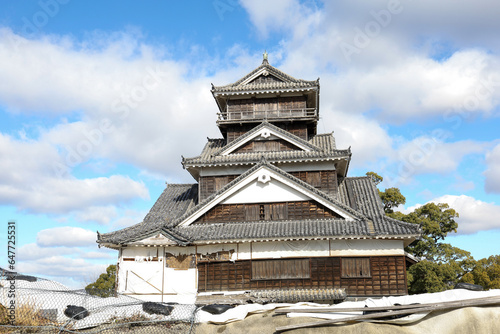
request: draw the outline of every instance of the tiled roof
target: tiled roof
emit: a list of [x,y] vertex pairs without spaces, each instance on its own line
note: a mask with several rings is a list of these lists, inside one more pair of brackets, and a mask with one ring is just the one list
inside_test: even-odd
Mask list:
[[[199,156],[191,158],[183,158],[182,162],[183,166],[200,166],[218,164],[216,165],[245,164],[256,163],[264,156],[268,162],[294,161],[323,160],[325,161],[340,158],[344,158],[348,159],[351,155],[351,149],[342,150],[336,149],[335,139],[331,133],[327,134],[319,134],[306,141],[292,134],[288,133],[288,136],[294,136],[293,138],[309,145],[314,151],[293,150],[293,151],[234,153],[226,155],[220,155],[220,152],[226,148],[226,144],[224,139],[209,139]],[[240,137],[234,141],[243,141],[246,137],[242,139]],[[284,133],[288,131],[286,131],[272,125]],[[229,145],[236,145],[233,140]],[[246,134],[241,137],[248,136]],[[263,126],[262,124],[257,127]]]
[[231,188],[245,178],[264,165],[271,170],[287,178],[291,181],[301,186],[311,192],[321,197],[325,200],[328,201],[340,209],[359,219],[365,219],[366,217],[358,211],[354,210],[349,206],[342,203],[331,197],[324,192],[297,178],[264,160],[261,160],[258,164],[254,166],[223,187],[217,192],[208,197],[196,206],[186,212],[171,223],[172,228],[177,225],[197,211]]
[[[236,82],[222,86],[213,86],[212,91],[214,94],[219,93],[243,91],[272,91],[291,90],[312,88],[319,86],[319,80],[309,81],[295,78],[270,65],[266,60],[261,65]],[[276,81],[261,83],[250,82],[245,84],[246,81],[262,70],[266,70],[268,74],[276,77],[283,81]]]
[[221,148],[217,151],[212,154],[217,155],[223,151],[229,148],[237,147],[246,141],[257,133],[257,132],[266,127],[280,134],[286,138],[288,138],[292,141],[297,142],[307,147],[312,150],[317,151],[325,150],[324,149],[313,144],[309,141],[307,141],[295,135],[288,131],[282,129],[266,121],[265,121],[260,124],[227,145]]
[[258,162],[263,157],[270,162],[291,162],[308,161],[312,160],[317,161],[326,161],[343,158],[348,159],[351,155],[351,151],[349,150],[336,150],[332,152],[319,152],[315,151],[311,152],[299,151],[265,152],[240,153],[222,156],[209,156],[205,158],[201,156],[194,158],[184,159],[183,164],[185,167],[190,166],[203,166],[208,165],[212,166],[217,165],[246,164],[250,164]]
[[311,138],[310,138],[309,142],[314,145],[320,147],[325,151],[334,151],[337,149],[336,146],[335,137],[334,139],[333,133],[328,133],[326,134],[320,134],[316,135]]
[[[220,242],[262,240],[305,239],[342,237],[415,237],[421,234],[421,230],[418,225],[402,222],[385,216],[377,189],[370,177],[345,178],[339,182],[339,201],[334,200],[326,194],[276,167],[266,162],[261,162],[224,187],[217,193],[196,205],[197,193],[197,185],[169,185],[157,201],[142,223],[115,232],[99,235],[98,243],[121,244],[136,241],[157,233],[161,231],[170,239],[182,245],[197,242]],[[275,171],[312,191],[357,217],[353,222],[340,219],[297,220],[256,222],[238,222],[219,224],[192,224],[188,226],[179,226],[181,222],[215,198],[233,186],[262,165],[267,165]]]
[[363,177],[351,177],[345,178],[339,182],[339,199],[343,204],[351,206],[352,208],[361,212],[372,219],[374,229],[378,235],[391,235],[410,234],[417,235],[421,234],[421,230],[419,226],[415,224],[403,222],[398,220],[387,217],[384,212],[382,202],[379,196],[378,191],[373,181],[369,176]]
[[198,196],[198,184],[169,184],[160,196],[142,222],[126,228],[116,231],[98,235],[98,242],[103,243],[121,243],[129,240],[136,239],[139,235],[143,238],[158,232],[161,228],[196,204]]
[[320,220],[298,220],[232,223],[206,224],[195,224],[184,227],[177,227],[174,230],[188,239],[198,242],[220,241],[229,242],[257,240],[281,240],[298,239],[302,238],[306,239],[336,237],[362,237],[371,235],[369,227],[366,221],[361,220],[355,221],[347,221],[339,219],[324,219]]

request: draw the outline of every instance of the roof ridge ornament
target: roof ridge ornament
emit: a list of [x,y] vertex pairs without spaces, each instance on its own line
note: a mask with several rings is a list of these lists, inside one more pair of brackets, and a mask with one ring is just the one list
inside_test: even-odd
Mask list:
[[268,54],[266,50],[265,50],[263,54],[263,60],[262,65],[269,65],[268,58]]

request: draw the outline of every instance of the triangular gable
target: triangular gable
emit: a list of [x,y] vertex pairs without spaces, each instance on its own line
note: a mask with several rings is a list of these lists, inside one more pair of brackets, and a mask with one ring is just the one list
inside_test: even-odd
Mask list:
[[260,139],[273,139],[271,138],[281,139],[291,144],[299,149],[307,152],[314,151],[320,151],[321,149],[315,146],[295,135],[287,131],[281,129],[267,122],[264,122],[244,135],[235,140],[221,150],[218,154],[224,156],[232,153],[246,144],[253,140]]
[[259,177],[254,180],[243,187],[237,192],[230,196],[219,204],[235,204],[258,203],[292,202],[293,201],[303,201],[312,200],[312,198],[306,194],[290,186],[270,177],[264,173]]
[[246,85],[247,85],[253,82],[260,77],[271,77],[276,79],[273,81],[286,82],[295,82],[289,79],[291,79],[292,78],[287,77],[281,73],[278,73],[280,72],[274,70],[270,65],[266,65],[268,66],[263,66],[252,74],[246,78],[242,81],[237,84],[241,86]]
[[309,199],[314,201],[322,205],[331,210],[346,220],[352,221],[360,216],[340,203],[326,197],[312,187],[284,172],[279,172],[277,168],[264,163],[257,167],[250,173],[230,186],[225,188],[219,193],[208,200],[204,203],[196,210],[181,221],[178,226],[188,226],[194,222],[200,217],[218,204],[227,203],[233,201],[242,201],[243,197],[247,196],[249,197],[259,193],[259,190],[255,187],[265,187],[268,183],[275,189],[280,189],[280,198],[282,199],[288,196],[296,196],[296,198]]
[[157,231],[152,234],[153,235],[150,234],[145,237],[136,240],[128,243],[130,245],[176,245],[178,244],[174,238],[173,238],[167,234],[161,231]]
[[280,83],[284,81],[280,79],[273,75],[264,72],[264,73],[259,76],[248,83],[250,84],[267,83],[271,82]]

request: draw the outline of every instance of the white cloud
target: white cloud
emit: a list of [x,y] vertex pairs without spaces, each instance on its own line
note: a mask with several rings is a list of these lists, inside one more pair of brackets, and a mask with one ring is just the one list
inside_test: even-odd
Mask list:
[[61,246],[56,249],[49,247],[42,247],[36,243],[30,243],[22,246],[18,248],[18,258],[20,262],[36,261],[36,260],[45,258],[50,257],[56,255],[64,256],[74,254],[79,251],[77,247],[71,247]]
[[485,178],[485,188],[486,192],[493,193],[500,193],[500,144],[496,146],[490,151],[486,155],[486,160],[487,168],[484,174]]
[[[10,48],[7,43],[0,43],[0,72],[4,80],[0,84],[0,100],[10,112],[41,115],[78,116],[78,120],[62,122],[49,129],[40,129],[42,135],[35,139],[44,144],[56,147],[60,157],[57,161],[70,169],[92,159],[104,158],[115,162],[133,164],[139,168],[165,175],[181,171],[180,155],[190,156],[199,154],[208,134],[212,136],[218,133],[215,123],[217,108],[210,93],[210,78],[203,76],[205,63],[201,59],[195,64],[164,59],[165,50],[142,44],[137,36],[124,34],[115,39],[99,36],[79,44],[67,38],[56,39],[24,40],[19,48]],[[3,27],[0,31],[0,41],[4,42],[14,37],[21,38]],[[194,79],[188,76],[192,67],[202,67]],[[103,49],[90,49],[85,46],[94,44],[105,45]],[[177,144],[182,137],[182,145]],[[75,111],[82,111],[81,116]],[[203,132],[196,130],[203,128]]]
[[332,88],[332,98],[337,109],[359,113],[368,111],[373,108],[377,109],[376,114],[383,122],[399,123],[412,119],[423,119],[431,117],[438,117],[448,122],[453,122],[450,126],[456,126],[453,116],[458,115],[463,118],[468,118],[474,114],[491,114],[500,101],[500,76],[496,75],[500,70],[500,66],[496,65],[497,57],[478,50],[467,50],[454,53],[449,59],[442,62],[435,61],[424,56],[405,55],[395,63],[384,65],[373,66],[369,68],[357,69],[355,65],[351,67],[339,76],[335,82],[336,86]]
[[[458,224],[457,232],[460,234],[471,234],[479,231],[483,231],[495,229],[500,229],[500,221],[498,218],[500,215],[500,206],[493,203],[488,203],[469,196],[463,195],[458,196],[454,195],[445,195],[429,201],[435,203],[446,203],[458,212],[459,216],[456,220]],[[413,211],[417,208],[421,206],[421,203],[403,210],[403,212],[408,213]]]
[[77,227],[65,226],[42,230],[37,234],[37,244],[42,247],[54,247],[63,246],[70,247],[91,246],[95,245],[96,240],[97,236],[95,231],[92,231]]
[[31,274],[39,273],[45,277],[59,281],[72,282],[75,286],[80,288],[84,286],[84,283],[89,283],[94,278],[98,277],[99,273],[104,272],[107,266],[106,264],[98,264],[87,261],[81,258],[70,258],[58,255],[54,255],[35,261],[21,262],[16,266],[19,272]]
[[81,288],[87,284],[93,282],[105,269],[110,264],[116,263],[117,252],[109,249],[97,249],[95,232],[77,227],[66,226],[42,230],[38,232],[36,243],[25,244],[18,249],[19,260],[16,267],[19,272],[55,280],[67,285],[72,288]]
[[[315,8],[312,2],[285,1],[274,5],[279,7],[277,19],[261,2],[247,1],[243,3],[256,27],[264,31],[286,29],[290,38],[281,40],[281,47],[288,55],[279,67],[295,76],[313,80],[320,73],[322,87],[328,87],[328,93],[321,92],[322,103],[332,104],[334,110],[352,113],[374,112],[376,118],[385,123],[400,123],[415,119],[437,118],[449,122],[456,128],[458,117],[462,121],[478,114],[487,115],[496,114],[495,110],[500,104],[500,59],[497,53],[490,52],[492,44],[500,46],[494,27],[500,27],[493,13],[499,12],[500,7],[489,0],[481,0],[483,7],[470,3],[459,9],[448,0],[444,4],[435,2],[416,2],[356,1],[344,1],[324,2],[322,10]],[[460,47],[454,45],[445,47],[447,40],[437,42],[431,39],[446,26],[451,25],[450,31],[462,31],[464,24],[459,19],[467,17],[467,24],[477,23],[491,33],[490,39],[482,42],[465,43]],[[368,44],[347,58],[341,47],[342,43],[354,44],[360,29],[364,30],[369,21],[378,24],[381,29],[376,35],[368,38]],[[392,15],[388,25],[379,24],[373,12],[387,11],[388,3],[399,3],[402,9],[400,14]],[[429,35],[422,33],[421,22],[427,22],[423,25],[435,34]],[[476,36],[484,36],[484,31],[474,30]],[[290,11],[291,19],[281,19],[280,15],[287,15]],[[315,22],[308,25],[296,24],[296,22]],[[462,34],[456,34],[447,38],[460,38]],[[445,55],[435,55],[446,49]],[[455,22],[449,17],[457,17]],[[442,11],[449,6],[450,10]]]
[[405,162],[412,171],[412,175],[428,173],[439,173],[444,174],[456,170],[463,157],[469,154],[484,152],[485,144],[478,143],[470,140],[447,143],[436,137],[423,136],[415,139],[403,145],[397,150],[397,161]]
[[307,31],[308,27],[316,21],[316,16],[321,15],[315,8],[304,5],[295,0],[277,0],[273,1],[259,0],[242,0],[241,4],[249,14],[250,20],[259,33],[263,37],[267,37],[270,32],[284,30],[292,30],[293,32],[302,34]]
[[84,210],[88,207],[98,207],[104,204],[115,204],[128,201],[137,197],[148,198],[148,191],[143,183],[135,181],[127,177],[116,175],[106,177],[79,179],[69,176],[58,176],[54,170],[55,163],[60,165],[62,161],[55,148],[46,143],[30,140],[26,141],[16,140],[0,133],[0,168],[2,172],[0,176],[0,201],[5,204],[16,205],[19,209],[33,212],[54,213],[58,214],[78,210]]
[[84,210],[75,213],[75,220],[82,222],[96,222],[100,224],[106,224],[113,220],[117,215],[117,209],[113,206],[97,206],[95,207],[89,207]]
[[375,121],[367,118],[361,115],[355,115],[339,112],[326,113],[323,118],[321,127],[331,130],[335,130],[334,134],[338,149],[345,149],[351,146],[353,157],[353,162],[354,166],[365,165],[388,154],[391,150],[392,140],[384,129]]

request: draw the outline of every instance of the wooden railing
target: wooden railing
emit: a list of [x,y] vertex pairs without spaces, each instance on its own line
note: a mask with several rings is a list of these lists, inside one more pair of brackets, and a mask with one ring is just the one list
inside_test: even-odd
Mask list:
[[248,120],[259,120],[281,118],[313,118],[317,117],[317,112],[316,108],[302,108],[298,109],[282,109],[278,110],[252,111],[230,111],[223,113],[217,113],[218,117],[218,121]]

